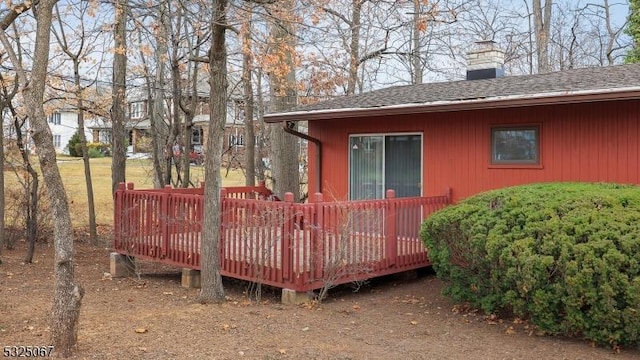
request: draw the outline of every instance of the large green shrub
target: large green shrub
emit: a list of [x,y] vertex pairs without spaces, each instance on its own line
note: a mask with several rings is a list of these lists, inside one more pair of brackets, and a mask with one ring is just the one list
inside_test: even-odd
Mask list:
[[[110,154],[110,144],[101,143],[87,142],[86,147],[87,145],[88,156],[91,158],[100,158],[106,155]],[[71,137],[67,146],[70,156],[77,157],[83,157],[80,135],[78,131]]]
[[69,141],[67,147],[70,156],[77,157],[81,157],[82,155],[81,142],[80,135],[78,131],[76,131],[72,136]]
[[512,187],[480,194],[434,214],[423,223],[421,235],[429,251],[429,256],[438,275],[448,281],[446,292],[458,301],[467,301],[488,312],[507,311],[527,319],[547,333],[584,337],[600,344],[627,345],[640,344],[640,187],[608,184],[556,183]]

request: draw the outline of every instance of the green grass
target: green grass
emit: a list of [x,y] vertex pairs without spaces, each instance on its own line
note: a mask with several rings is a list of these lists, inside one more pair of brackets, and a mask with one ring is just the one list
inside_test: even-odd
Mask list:
[[[68,197],[73,227],[88,227],[88,204],[83,162],[78,158],[58,156],[58,165]],[[97,225],[113,225],[113,202],[111,190],[111,158],[94,158],[90,160]],[[151,160],[129,159],[126,164],[126,181],[133,183],[136,189],[153,188],[153,182]],[[231,172],[225,177],[226,169],[222,170],[222,186],[242,186],[245,182],[244,174],[239,170]],[[192,166],[190,170],[192,183],[198,186],[204,179],[204,166]],[[5,175],[7,191],[20,191],[14,171],[6,170]]]

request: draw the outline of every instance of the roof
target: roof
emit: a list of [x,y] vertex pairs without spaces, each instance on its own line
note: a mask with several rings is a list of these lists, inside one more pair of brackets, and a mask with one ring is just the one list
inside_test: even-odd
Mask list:
[[605,67],[575,69],[534,75],[508,76],[499,78],[476,80],[465,80],[390,87],[361,94],[344,96],[312,105],[297,107],[285,112],[264,115],[267,122],[316,120],[355,117],[466,110],[489,108],[600,101],[619,99],[640,99],[640,64],[631,64]]

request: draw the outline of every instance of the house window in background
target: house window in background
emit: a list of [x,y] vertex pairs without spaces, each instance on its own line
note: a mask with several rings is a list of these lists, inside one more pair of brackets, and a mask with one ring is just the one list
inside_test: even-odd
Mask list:
[[422,172],[422,134],[395,134],[393,135],[358,135],[350,136],[349,143],[350,150],[349,167],[349,196],[351,200],[372,199],[380,199],[384,198],[386,190],[391,189],[395,190],[397,197],[406,197],[421,196]]
[[137,102],[135,103],[131,103],[130,106],[130,115],[131,119],[137,119],[142,118],[143,114],[143,103],[141,102]]
[[496,127],[491,129],[492,152],[491,159],[492,164],[540,164],[539,147],[539,127],[535,126],[529,126],[527,127]]
[[193,127],[192,129],[191,144],[194,145],[202,145],[202,141],[203,131],[201,127]]
[[54,146],[56,149],[60,149],[62,146],[62,136],[60,135],[53,135],[54,142]]
[[55,112],[48,116],[48,122],[54,125],[60,125],[61,123],[61,114],[57,112]]
[[229,146],[243,146],[245,145],[244,140],[244,135],[242,134],[233,134],[229,136]]

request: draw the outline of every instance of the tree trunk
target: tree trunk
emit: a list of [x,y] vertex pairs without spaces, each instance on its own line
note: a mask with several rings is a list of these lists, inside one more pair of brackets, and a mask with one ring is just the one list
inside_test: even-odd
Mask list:
[[212,46],[209,53],[210,93],[210,104],[209,135],[207,141],[207,150],[205,160],[205,184],[203,238],[201,251],[202,255],[201,262],[201,289],[198,299],[200,303],[215,302],[224,302],[225,296],[220,270],[219,248],[221,199],[220,195],[221,185],[221,176],[220,171],[224,132],[224,127],[226,120],[227,81],[226,46],[225,39],[227,0],[212,0],[213,13],[211,27]]
[[84,293],[81,287],[75,283],[74,276],[73,241],[73,233],[67,198],[59,170],[56,163],[56,155],[51,131],[47,123],[43,105],[49,55],[49,46],[53,7],[56,0],[40,0],[36,14],[36,29],[34,49],[32,60],[31,76],[29,79],[20,61],[10,48],[7,38],[2,33],[2,41],[14,67],[21,85],[25,110],[30,121],[33,139],[41,168],[54,221],[54,290],[51,331],[52,343],[58,354],[64,357],[70,356],[77,341],[77,330],[81,301]]
[[251,28],[253,11],[253,7],[249,4],[248,19],[243,29],[243,73],[242,77],[244,96],[244,111],[245,115],[244,120],[246,132],[245,147],[245,167],[246,171],[245,184],[248,186],[255,186],[255,161],[256,163],[255,150],[256,144],[254,130],[253,112],[254,106],[252,79],[253,60],[251,49]]
[[422,1],[418,0],[413,0],[414,4],[413,25],[412,40],[413,44],[412,59],[413,76],[412,80],[412,84],[422,84],[423,80],[423,75],[421,57],[420,32],[420,25],[421,7]]
[[78,130],[82,152],[87,193],[89,223],[90,243],[97,246],[97,231],[95,207],[91,173],[89,157],[86,136],[84,130],[84,112],[83,93],[80,81],[79,64],[79,60],[77,57],[73,59],[74,67],[74,78],[76,89],[78,116]]
[[[275,12],[282,16],[274,16],[274,23],[271,28],[271,33],[274,40],[274,55],[278,56],[279,64],[282,68],[283,77],[278,76],[272,71],[270,76],[273,110],[277,112],[287,110],[297,105],[297,90],[294,55],[296,42],[295,31],[292,20],[296,2],[288,0],[279,4],[279,10]],[[295,201],[300,200],[299,143],[299,138],[285,132],[281,124],[273,124],[271,128],[271,151],[273,186],[274,193],[282,199],[285,192],[293,192]],[[293,122],[291,126],[294,131],[297,125]]]
[[127,64],[126,51],[126,31],[127,9],[127,0],[117,0],[115,4],[115,14],[116,12],[114,39],[115,50],[113,63],[112,106],[111,114],[112,130],[112,193],[115,194],[118,184],[125,181],[126,159],[126,142],[127,136],[125,128],[125,114],[126,68]]
[[[5,157],[4,146],[4,121],[0,121],[0,159],[2,159],[2,164],[3,170],[0,174],[0,266],[2,263],[2,256],[5,245],[5,219],[4,221],[5,213],[5,197],[4,184],[5,180],[4,175],[4,168],[5,164],[4,161]],[[5,98],[0,101],[0,114],[4,114],[5,105],[4,104]]]
[[30,176],[28,181],[26,182],[27,186],[26,190],[28,202],[27,207],[27,229],[28,249],[24,261],[26,263],[32,263],[35,250],[35,246],[37,238],[38,210],[38,190],[39,186],[38,175],[34,169],[32,168],[30,163],[28,163],[27,168]]
[[[346,95],[355,94],[358,75],[359,59],[360,25],[361,18],[362,0],[353,0],[352,5],[353,6],[351,20],[349,24],[351,33],[349,49],[350,57],[350,61],[347,88]],[[280,110],[286,110],[285,108]]]
[[35,244],[37,236],[37,221],[38,199],[38,186],[39,188],[38,174],[33,167],[23,138],[21,129],[23,124],[20,123],[17,114],[13,113],[14,126],[16,130],[16,143],[22,157],[23,165],[26,169],[28,176],[25,185],[26,205],[26,226],[27,240],[29,245],[25,259],[25,263],[31,263],[35,252]]
[[544,6],[540,5],[542,0],[533,0],[534,20],[535,30],[536,46],[538,65],[538,73],[545,73],[551,71],[551,68],[549,60],[548,48],[550,37],[551,14],[552,6],[552,0],[544,0]]

